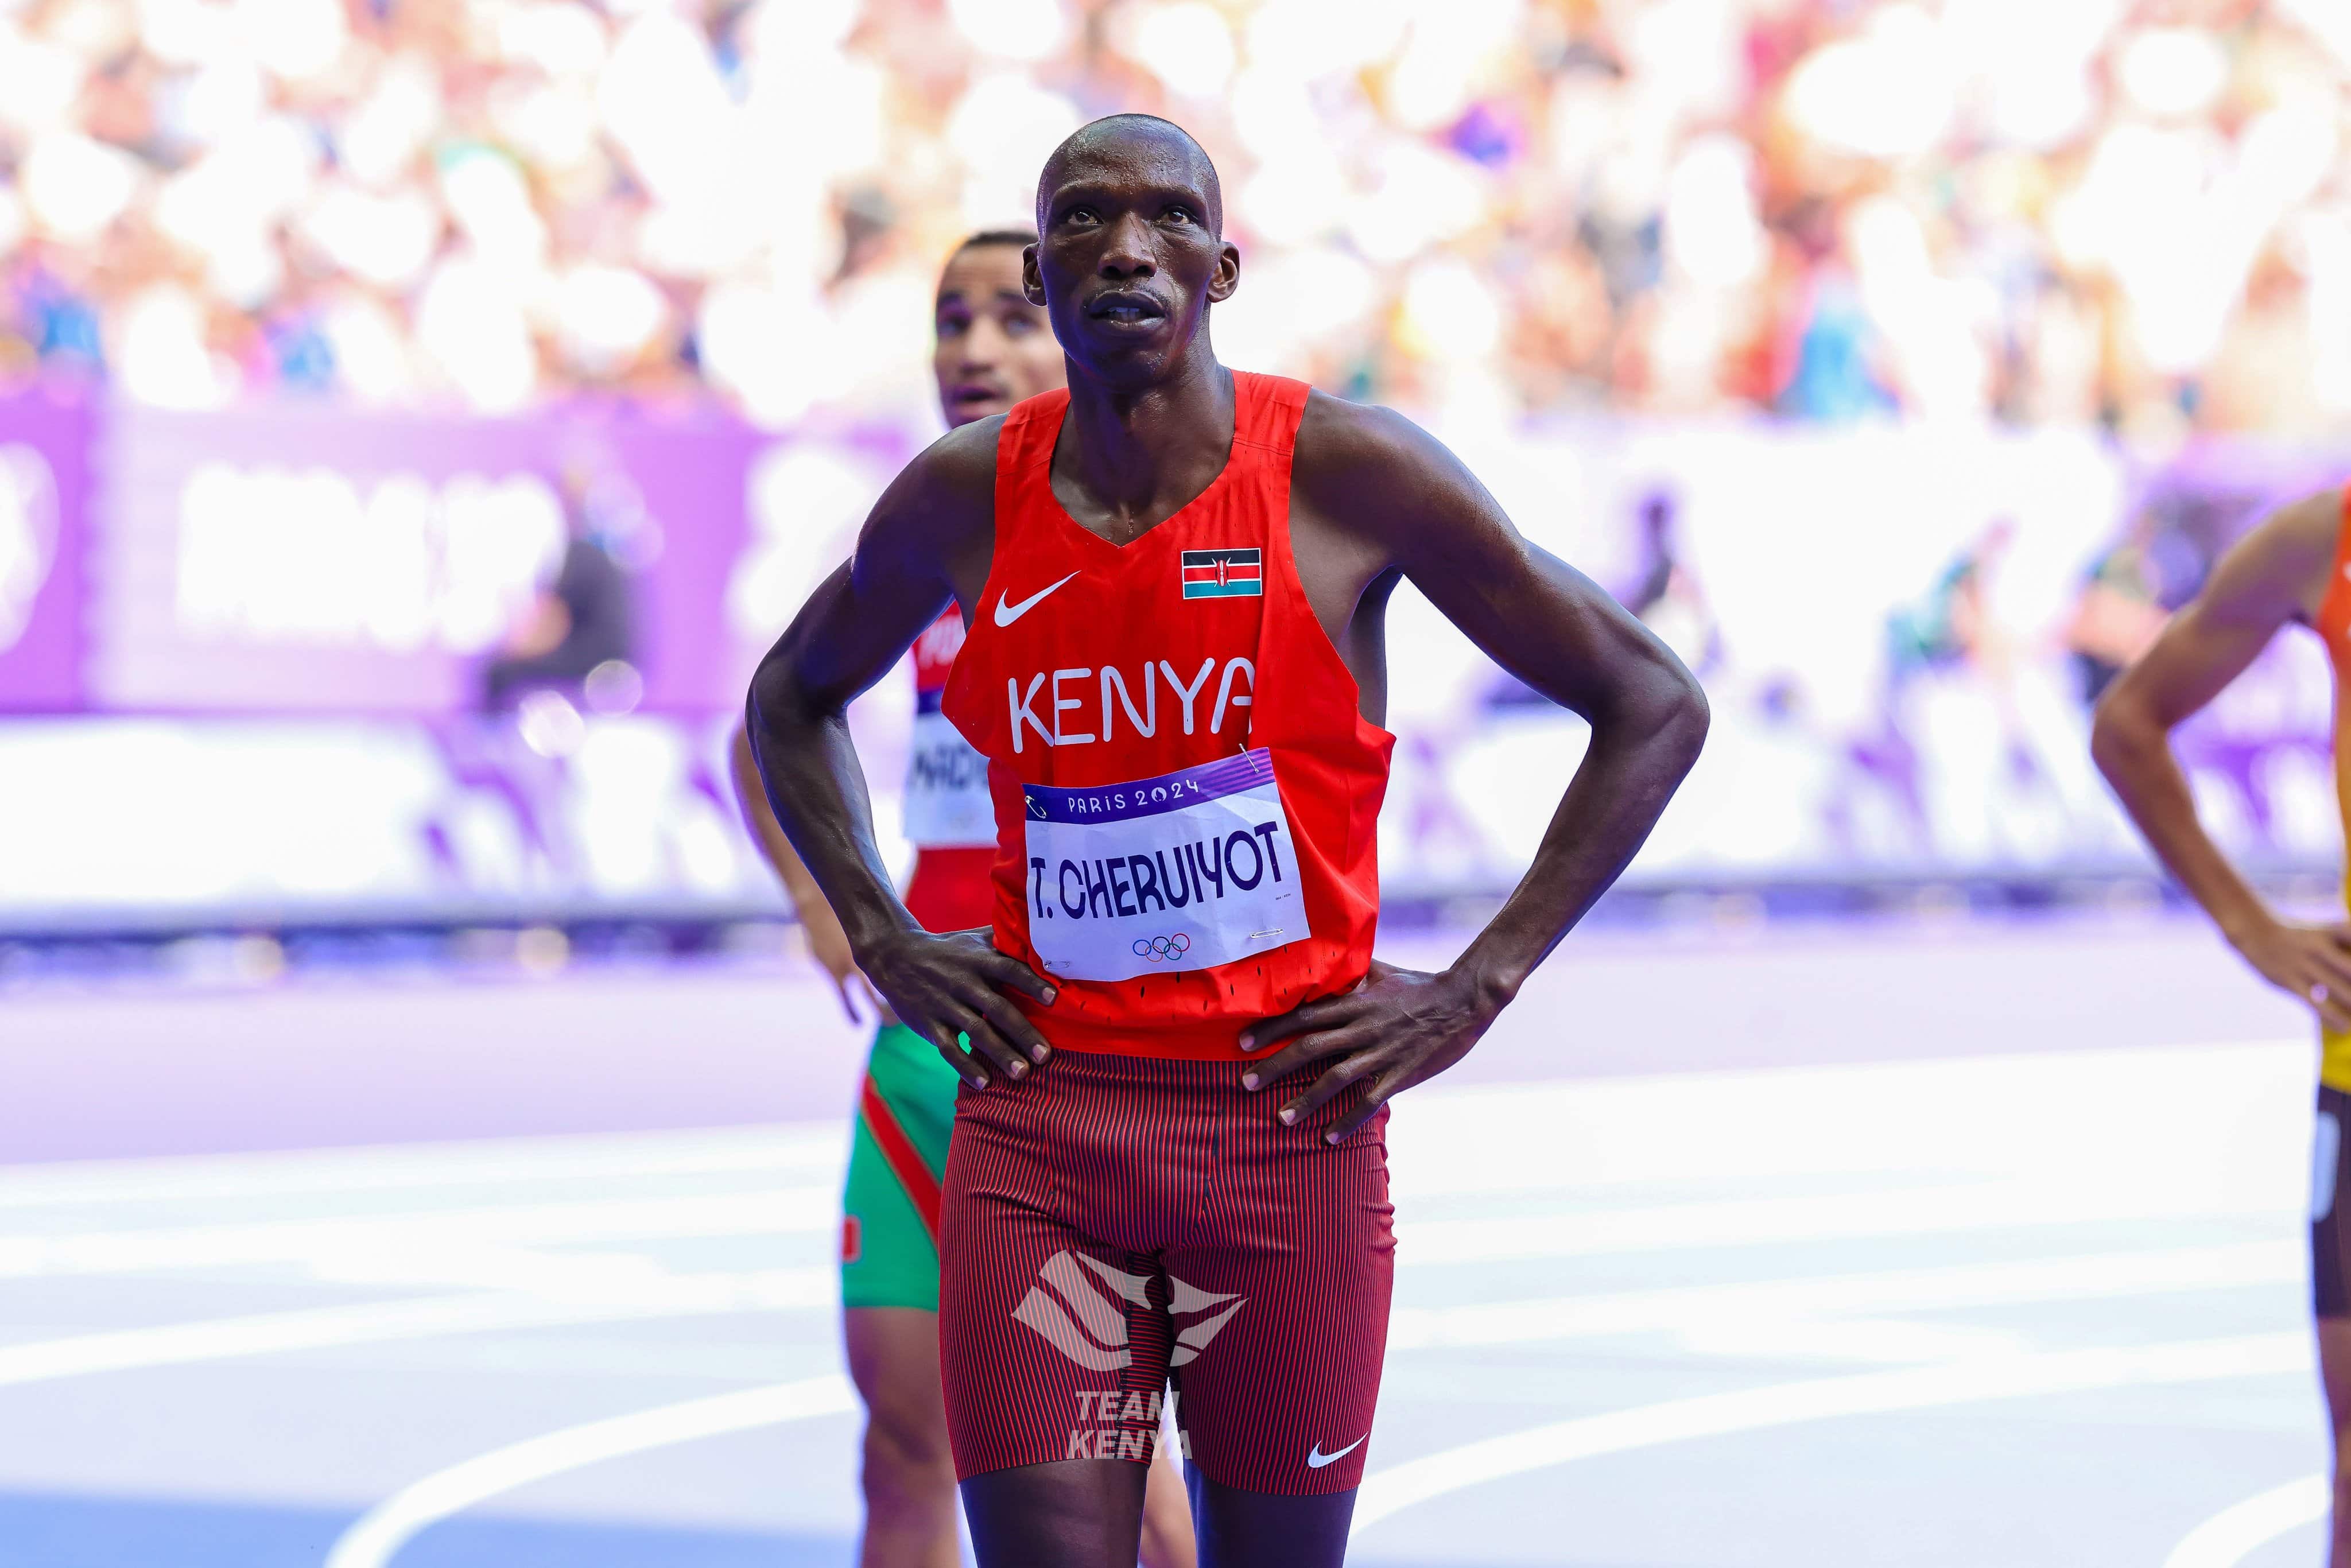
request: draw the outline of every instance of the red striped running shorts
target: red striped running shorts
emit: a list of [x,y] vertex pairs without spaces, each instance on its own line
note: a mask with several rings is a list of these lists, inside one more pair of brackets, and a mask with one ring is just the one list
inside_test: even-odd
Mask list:
[[1238,1086],[1243,1064],[1062,1051],[1024,1081],[961,1091],[945,1177],[941,1222],[941,1337],[947,1413],[958,1477],[1074,1458],[1151,1460],[1170,1385],[1182,1451],[1209,1480],[1245,1490],[1295,1496],[1353,1490],[1363,1475],[1380,1377],[1393,1281],[1394,1246],[1382,1113],[1339,1146],[1322,1134],[1361,1095],[1351,1091],[1288,1128],[1273,1113],[1311,1079],[1302,1074],[1250,1094]]

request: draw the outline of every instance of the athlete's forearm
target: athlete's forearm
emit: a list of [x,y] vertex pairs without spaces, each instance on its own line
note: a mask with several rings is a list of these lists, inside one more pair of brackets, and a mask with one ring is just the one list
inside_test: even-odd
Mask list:
[[1646,838],[1700,752],[1708,724],[1708,707],[1698,683],[1667,655],[1630,680],[1608,709],[1593,716],[1590,744],[1523,877],[1504,905],[1453,967],[1475,979],[1497,1007],[1513,998],[1525,979],[1619,876]]
[[2092,755],[2127,813],[2161,862],[2232,944],[2241,946],[2249,934],[2275,917],[2215,843],[2199,820],[2190,786],[2170,747],[2168,728],[2119,688],[2098,709],[2092,733]]

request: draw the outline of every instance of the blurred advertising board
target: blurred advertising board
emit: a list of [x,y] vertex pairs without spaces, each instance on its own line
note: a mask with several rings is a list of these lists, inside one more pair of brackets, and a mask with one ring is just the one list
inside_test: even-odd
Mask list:
[[[331,910],[352,916],[773,906],[775,893],[737,826],[725,750],[748,673],[914,444],[905,432],[841,428],[766,434],[719,416],[568,410],[509,421],[374,416],[324,406],[214,414],[16,401],[0,406],[0,919],[14,925],[124,910]],[[1714,706],[1708,750],[1630,875],[1653,886],[1813,880],[2136,874],[2147,862],[2086,757],[2091,701],[2263,507],[2351,473],[2328,454],[2221,445],[2138,462],[2094,433],[1950,426],[1604,423],[1441,431],[1536,541],[1614,592],[1702,676]],[[1389,725],[1400,740],[1381,837],[1384,881],[1401,895],[1493,894],[1516,882],[1583,747],[1583,726],[1494,667],[1407,588],[1391,607]],[[2180,738],[2206,815],[2235,852],[2280,867],[2332,865],[2340,838],[2327,745],[2332,683],[2314,638],[2287,635]],[[489,686],[586,538],[625,602],[624,682],[564,678],[492,711]],[[903,674],[882,682],[852,713],[884,837],[893,836],[911,708]]]
[[449,714],[479,706],[483,672],[562,564],[569,538],[585,534],[613,562],[627,601],[631,661],[643,685],[628,706],[703,712],[736,700],[740,656],[716,613],[752,538],[747,502],[763,438],[727,418],[559,413],[507,421],[364,414],[336,407],[293,408],[201,413],[124,407],[108,422],[108,495],[99,515],[98,584],[92,601],[91,706],[141,711]]
[[0,395],[0,713],[60,711],[78,709],[83,703],[84,608],[92,442],[97,425],[90,406],[78,400],[36,392]]

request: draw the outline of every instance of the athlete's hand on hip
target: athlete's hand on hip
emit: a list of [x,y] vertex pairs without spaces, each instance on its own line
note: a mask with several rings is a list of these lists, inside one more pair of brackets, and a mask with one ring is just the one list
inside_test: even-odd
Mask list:
[[1339,1144],[1366,1124],[1393,1096],[1444,1071],[1464,1057],[1491,1024],[1499,1006],[1485,988],[1456,970],[1430,973],[1405,969],[1374,959],[1364,980],[1346,993],[1303,1004],[1283,1015],[1254,1025],[1240,1036],[1240,1049],[1254,1053],[1286,1039],[1291,1043],[1245,1070],[1242,1086],[1253,1092],[1315,1061],[1339,1057],[1306,1091],[1278,1109],[1277,1115],[1284,1124],[1294,1124],[1356,1082],[1370,1081],[1363,1103],[1327,1129],[1326,1141]]
[[[986,1088],[994,1073],[1017,1081],[1048,1059],[1051,1051],[1040,1031],[1005,996],[1006,990],[1019,990],[1050,1006],[1057,994],[1054,987],[1020,961],[997,950],[985,928],[940,934],[914,929],[896,932],[860,955],[863,971],[902,1023],[928,1040],[973,1088]],[[968,1054],[957,1041],[959,1033],[969,1040]]]
[[2309,925],[2269,919],[2233,944],[2249,964],[2273,984],[2311,1006],[2327,1030],[2338,1033],[2351,1033],[2351,924],[2333,923]]

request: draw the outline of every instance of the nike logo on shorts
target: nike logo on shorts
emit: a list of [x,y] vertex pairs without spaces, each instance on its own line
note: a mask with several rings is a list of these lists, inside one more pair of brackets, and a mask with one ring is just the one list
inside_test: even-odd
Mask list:
[[1368,1433],[1336,1452],[1326,1454],[1322,1451],[1318,1441],[1310,1453],[1307,1462],[1310,1468],[1321,1469],[1346,1456],[1365,1442],[1368,1437]]
[[1081,572],[1073,572],[1016,604],[1008,601],[1008,593],[1000,593],[998,602],[994,611],[994,624],[999,628],[1008,627],[1047,597]]

